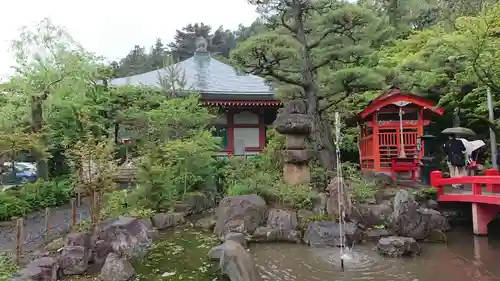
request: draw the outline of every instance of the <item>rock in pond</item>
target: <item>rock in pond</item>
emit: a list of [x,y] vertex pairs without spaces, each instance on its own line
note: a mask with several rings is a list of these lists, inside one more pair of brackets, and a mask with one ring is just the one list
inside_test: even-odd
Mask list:
[[277,229],[266,227],[258,227],[252,235],[252,241],[259,242],[284,242],[301,243],[301,232],[293,229]]
[[413,238],[405,237],[391,236],[389,237],[381,238],[378,243],[377,248],[378,253],[383,256],[393,257],[416,256],[420,254],[421,249],[417,242]]
[[259,225],[267,219],[267,205],[264,199],[257,195],[253,194],[251,195],[247,195],[227,197],[221,200],[216,213],[217,221],[215,226],[214,233],[222,240],[228,232],[238,232],[248,234],[252,234]]
[[[312,247],[332,247],[341,246],[340,235],[340,226],[338,223],[331,221],[316,221],[309,224],[303,238],[304,242],[308,244]],[[355,243],[360,243],[362,236],[360,231],[354,223],[346,223],[343,230],[344,232],[344,239],[345,243],[349,246]]]
[[214,207],[215,205],[215,200],[211,198],[207,195],[200,193],[188,193],[185,197],[183,201],[175,206],[175,211],[183,213],[189,215],[197,214]]
[[426,239],[431,232],[444,232],[450,229],[448,221],[440,212],[431,209],[421,208],[408,191],[404,190],[399,190],[394,199],[394,210],[391,219],[391,223],[394,233],[400,236],[413,238],[419,240]]
[[244,246],[246,247],[247,244],[246,237],[243,233],[238,233],[230,232],[225,236],[224,241],[233,241],[239,243]]
[[241,244],[234,241],[229,240],[218,246],[216,246],[209,251],[209,257],[214,260],[219,260],[219,266],[222,273],[228,276],[231,281],[260,281],[262,280],[250,255]]
[[104,265],[101,270],[100,279],[103,281],[129,281],[134,277],[136,273],[134,269],[130,263],[126,260],[114,253],[110,253],[107,257]]
[[364,238],[368,239],[369,240],[377,240],[381,238],[382,237],[386,237],[391,235],[391,232],[390,234],[389,230],[382,228],[374,228],[372,229],[368,229],[364,231]]

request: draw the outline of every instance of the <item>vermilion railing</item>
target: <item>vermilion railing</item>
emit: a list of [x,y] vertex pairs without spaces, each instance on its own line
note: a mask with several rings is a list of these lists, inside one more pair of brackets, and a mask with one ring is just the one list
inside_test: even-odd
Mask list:
[[[438,198],[439,200],[439,196],[445,195],[444,185],[472,185],[472,195],[483,195],[483,185],[487,186],[486,187],[486,192],[493,193],[500,193],[500,177],[498,169],[487,169],[484,176],[469,176],[449,178],[443,178],[443,175],[441,171],[435,171],[431,172],[431,186],[437,189]],[[445,194],[450,196],[461,195],[465,194],[455,194]],[[500,197],[497,198],[500,200]]]

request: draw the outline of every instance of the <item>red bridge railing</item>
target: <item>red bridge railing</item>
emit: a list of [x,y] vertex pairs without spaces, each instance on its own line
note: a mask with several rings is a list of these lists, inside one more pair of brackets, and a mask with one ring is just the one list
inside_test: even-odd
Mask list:
[[[469,176],[450,178],[443,178],[443,175],[441,171],[435,171],[431,172],[431,186],[437,189],[438,201],[480,202],[500,205],[500,194],[495,195],[490,193],[500,193],[500,175],[498,169],[487,169],[484,176]],[[464,190],[459,189],[445,194],[445,185],[457,185],[472,186],[471,194]],[[483,194],[483,186],[485,186],[487,194]],[[482,200],[478,198],[482,196]]]

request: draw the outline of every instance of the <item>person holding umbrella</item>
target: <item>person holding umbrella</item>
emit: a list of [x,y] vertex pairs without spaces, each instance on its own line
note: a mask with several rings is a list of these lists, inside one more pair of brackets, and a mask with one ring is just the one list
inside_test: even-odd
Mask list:
[[[467,154],[466,149],[462,141],[456,138],[457,135],[451,134],[448,139],[444,146],[444,151],[447,156],[448,160],[447,161],[450,173],[450,177],[454,177],[467,176],[466,163],[467,165]],[[456,187],[463,187],[461,186],[453,186]]]

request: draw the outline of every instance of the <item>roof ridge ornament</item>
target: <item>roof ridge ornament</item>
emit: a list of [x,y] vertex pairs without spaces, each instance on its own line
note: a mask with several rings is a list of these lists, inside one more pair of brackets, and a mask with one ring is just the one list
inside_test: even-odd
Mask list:
[[195,53],[207,53],[208,51],[208,40],[202,36],[198,36],[195,41],[196,46],[196,50]]

